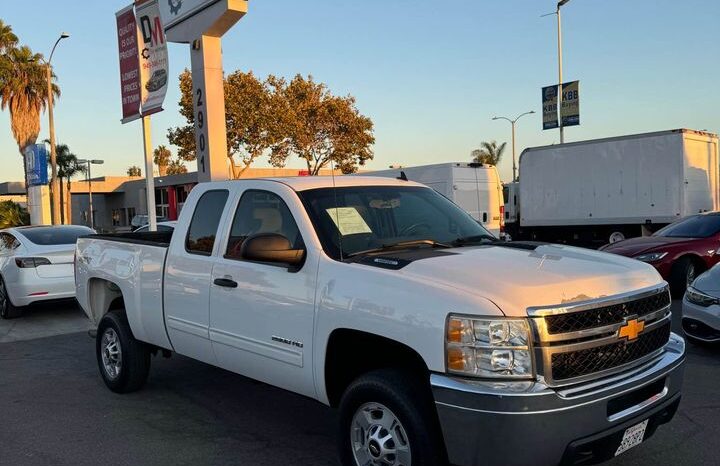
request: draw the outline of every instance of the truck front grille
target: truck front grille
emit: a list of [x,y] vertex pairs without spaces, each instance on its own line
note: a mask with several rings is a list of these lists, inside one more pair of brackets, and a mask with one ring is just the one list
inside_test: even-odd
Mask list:
[[666,322],[662,326],[641,335],[634,342],[619,341],[612,344],[575,351],[553,354],[551,358],[552,369],[552,379],[557,382],[584,376],[624,366],[655,352],[665,346],[670,336],[670,322]]
[[605,326],[623,322],[627,317],[632,316],[642,317],[670,305],[670,293],[659,293],[633,301],[613,304],[583,311],[565,314],[550,315],[545,317],[548,333],[553,334],[558,334],[578,331],[592,328]]
[[535,328],[536,360],[541,362],[538,366],[547,383],[552,386],[568,385],[607,376],[639,365],[659,354],[670,339],[670,297],[667,286],[633,294],[598,299],[579,303],[527,309]]

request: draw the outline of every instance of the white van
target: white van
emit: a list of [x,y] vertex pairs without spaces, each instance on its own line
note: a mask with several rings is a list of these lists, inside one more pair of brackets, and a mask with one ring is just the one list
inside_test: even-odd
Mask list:
[[455,163],[445,163],[412,167],[407,167],[362,173],[366,176],[377,176],[397,178],[401,178],[403,173],[408,180],[415,181],[431,187],[451,200],[469,213],[494,235],[499,237],[504,227],[503,213],[504,209],[502,186],[496,167],[487,164],[459,162]]

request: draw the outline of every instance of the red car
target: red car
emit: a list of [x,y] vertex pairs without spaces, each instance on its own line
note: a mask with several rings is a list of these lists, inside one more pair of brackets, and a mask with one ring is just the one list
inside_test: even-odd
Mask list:
[[634,258],[653,265],[669,284],[674,297],[681,297],[690,283],[702,272],[708,269],[720,261],[720,211],[690,216],[669,225],[648,237],[639,237],[621,241],[603,246],[600,250]]

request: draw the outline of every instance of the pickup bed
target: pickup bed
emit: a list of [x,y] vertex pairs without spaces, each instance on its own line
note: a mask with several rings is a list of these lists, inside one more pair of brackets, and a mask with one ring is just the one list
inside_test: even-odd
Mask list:
[[79,239],[76,252],[77,299],[97,326],[96,347],[100,375],[111,390],[122,393],[140,389],[147,379],[152,355],[175,352],[318,400],[339,410],[339,455],[345,465],[388,465],[569,464],[607,459],[639,444],[673,416],[680,401],[685,342],[670,331],[670,296],[666,284],[651,266],[631,259],[573,247],[498,241],[466,213],[428,187],[408,181],[366,177],[303,177],[202,183],[191,191],[174,232],[91,236]]

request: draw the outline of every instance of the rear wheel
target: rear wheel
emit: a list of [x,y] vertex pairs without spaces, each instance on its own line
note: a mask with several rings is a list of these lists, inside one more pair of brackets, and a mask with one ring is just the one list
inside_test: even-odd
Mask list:
[[699,266],[689,257],[683,257],[674,262],[671,268],[670,283],[674,297],[681,298],[687,288],[694,280],[700,272]]
[[418,390],[419,383],[416,379],[402,372],[393,370],[378,370],[362,376],[352,383],[343,396],[340,405],[340,415],[339,444],[341,461],[344,466],[437,466],[447,464],[437,419],[433,409],[432,396],[424,390]]
[[11,319],[20,316],[22,313],[22,308],[13,305],[10,298],[4,281],[2,277],[0,277],[0,319]]
[[140,389],[145,383],[149,374],[150,362],[150,350],[146,344],[137,340],[133,336],[126,317],[123,313],[113,311],[106,314],[99,323],[96,339],[96,349],[98,365],[102,378],[110,390],[117,393],[128,393]]

